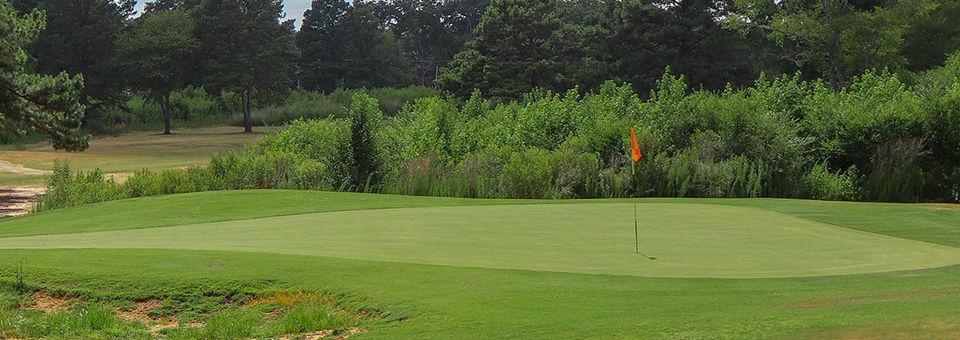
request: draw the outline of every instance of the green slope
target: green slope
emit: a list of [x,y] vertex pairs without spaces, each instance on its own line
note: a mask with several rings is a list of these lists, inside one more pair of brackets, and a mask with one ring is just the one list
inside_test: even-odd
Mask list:
[[[931,269],[840,276],[742,279],[667,278],[467,267],[250,252],[138,249],[39,249],[31,250],[0,250],[0,287],[12,287],[21,268],[29,287],[80,293],[90,297],[134,299],[153,297],[180,299],[186,291],[218,293],[224,289],[288,289],[327,292],[389,313],[389,319],[363,325],[368,331],[355,338],[723,338],[955,338],[960,331],[960,265]],[[199,230],[245,224],[262,225],[261,219],[283,221],[274,225],[291,232],[302,230],[293,241],[318,235],[317,216],[358,214],[370,219],[392,211],[350,212],[354,210],[468,205],[473,207],[441,209],[486,209],[475,205],[530,203],[564,204],[562,212],[548,211],[543,215],[564,222],[562,213],[600,203],[616,203],[624,200],[586,201],[497,201],[280,191],[242,191],[179,195],[115,202],[50,212],[0,222],[0,237],[91,232],[123,232],[140,237],[166,229]],[[702,207],[691,203],[752,208],[744,210],[710,209],[739,220],[742,212],[793,221],[844,238],[834,249],[861,242],[892,242],[910,249],[931,247],[903,240],[915,240],[960,247],[960,211],[916,205],[824,202],[768,199],[746,200],[643,199],[644,203],[668,203],[688,207]],[[558,238],[576,247],[588,247],[596,233],[586,230],[568,230]],[[311,239],[293,247],[296,252],[326,253],[350,248],[333,242],[322,248]],[[520,234],[539,235],[536,228],[527,230],[492,224],[483,233],[500,230],[514,237],[510,242],[521,242]],[[709,238],[711,229],[689,232],[686,239]],[[355,250],[367,257],[388,250],[399,257],[398,249]],[[197,239],[180,241],[202,246],[207,233],[197,233]],[[596,218],[618,219],[618,227],[600,226],[620,230],[621,217],[589,213]],[[384,243],[368,238],[357,247],[373,247]],[[422,258],[430,254],[407,249],[407,256]],[[271,242],[241,234],[224,236],[248,238],[252,242]],[[542,243],[532,249],[538,252],[549,250],[552,245]],[[898,240],[852,230],[860,230],[903,238]],[[659,262],[675,257],[661,250]],[[480,261],[489,259],[458,256],[457,260]],[[781,242],[799,250],[805,245]],[[87,237],[93,234],[74,234],[61,237]],[[445,234],[426,234],[437,241]],[[804,236],[814,241],[822,237],[817,234]],[[583,260],[577,266],[601,263]],[[633,211],[628,210],[628,235]],[[389,221],[413,224],[398,217]],[[739,227],[725,226],[727,234]],[[750,234],[765,232],[751,227]],[[834,241],[820,239],[823,246]],[[311,223],[293,223],[300,218]],[[492,219],[497,215],[479,214]]]
[[242,220],[146,229],[8,238],[0,238],[0,248],[144,248],[241,251],[325,256],[398,262],[583,273],[667,277],[776,277],[838,275],[941,267],[960,263],[960,249],[851,230],[761,209],[713,205],[654,203],[638,204],[638,212],[642,222],[642,251],[658,257],[655,262],[634,254],[633,205],[623,203],[595,203],[442,207],[349,211]]

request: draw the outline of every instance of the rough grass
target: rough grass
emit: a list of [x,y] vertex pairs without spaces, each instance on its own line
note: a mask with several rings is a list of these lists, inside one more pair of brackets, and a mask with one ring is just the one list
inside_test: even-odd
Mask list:
[[[269,127],[259,128],[255,134],[245,134],[234,127],[210,127],[175,130],[173,135],[165,136],[152,131],[137,131],[124,134],[117,137],[100,137],[93,140],[89,149],[81,153],[70,153],[54,150],[46,143],[28,146],[22,150],[8,151],[0,151],[0,159],[35,169],[51,170],[55,160],[62,159],[69,161],[73,169],[88,171],[98,168],[109,174],[121,176],[144,169],[156,170],[205,165],[213,154],[236,150],[261,138],[265,133],[276,131],[277,128]],[[0,178],[0,184],[37,184],[42,183],[43,176],[10,174],[4,173]]]
[[[953,337],[957,331],[952,325],[960,318],[960,266],[932,269],[843,276],[759,279],[658,278],[447,266],[328,257],[239,252],[136,249],[62,250],[0,250],[0,282],[12,288],[20,263],[30,288],[81,292],[91,300],[165,297],[171,314],[195,314],[198,321],[221,312],[228,301],[254,300],[277,290],[319,292],[338,297],[343,310],[375,310],[379,317],[361,323],[366,338],[744,338],[900,335],[904,337]],[[40,234],[139,228],[337,210],[413,206],[479,204],[474,201],[434,201],[391,196],[250,191],[246,192],[195,194],[126,201],[41,214],[0,223],[4,235],[31,234],[31,228],[42,228]],[[670,200],[672,204],[689,202],[759,207],[818,222],[951,246],[960,244],[955,232],[960,224],[960,211],[922,206],[773,200]],[[170,212],[178,208],[187,213],[184,220]]]

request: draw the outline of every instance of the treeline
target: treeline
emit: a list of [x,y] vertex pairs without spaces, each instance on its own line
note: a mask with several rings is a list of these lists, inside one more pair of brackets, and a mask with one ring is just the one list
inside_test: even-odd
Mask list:
[[78,102],[85,108],[84,127],[95,130],[131,125],[131,98],[138,96],[156,104],[169,132],[172,120],[188,116],[171,95],[186,88],[202,89],[219,104],[219,112],[242,112],[247,132],[254,124],[254,110],[284,102],[292,88],[329,94],[339,88],[429,86],[465,100],[476,89],[485,97],[509,101],[535,90],[562,92],[575,88],[585,94],[609,80],[630,84],[642,97],[649,93],[666,66],[683,75],[691,88],[715,91],[748,86],[760,75],[800,74],[802,80],[823,79],[835,92],[850,86],[856,76],[872,69],[902,73],[917,72],[941,65],[948,54],[960,48],[960,2],[947,0],[835,0],[811,1],[720,0],[411,0],[372,1],[314,0],[300,23],[285,20],[281,0],[158,0],[147,2],[143,13],[134,13],[134,0],[11,0],[12,6],[24,17],[42,11],[45,27],[27,48],[30,69],[40,74],[67,74],[84,78]]
[[[139,173],[121,185],[104,179],[102,174],[73,174],[61,166],[55,174],[41,207],[54,208],[111,199],[208,190],[263,188],[313,189],[441,196],[525,198],[668,197],[774,197],[843,200],[957,202],[960,190],[960,53],[943,66],[905,79],[888,72],[870,72],[852,79],[850,87],[836,92],[824,81],[804,81],[800,76],[760,77],[749,87],[718,92],[691,89],[682,77],[666,72],[648,96],[640,96],[631,87],[610,82],[582,96],[576,89],[563,93],[539,91],[526,94],[521,100],[498,104],[476,93],[463,103],[438,97],[422,98],[393,117],[384,115],[375,99],[364,93],[354,93],[347,117],[297,121],[242,152],[216,156],[206,168]],[[646,157],[636,165],[631,161],[627,129],[636,128]]]
[[[21,16],[35,16],[43,19],[44,28],[25,49],[31,57],[28,68],[40,74],[70,74],[84,77],[78,101],[86,109],[82,124],[86,129],[101,132],[154,122],[137,113],[145,105],[158,107],[157,114],[168,134],[174,121],[200,117],[187,111],[218,112],[200,120],[229,120],[223,113],[243,112],[242,123],[249,132],[255,123],[256,109],[283,103],[292,90],[316,90],[326,95],[345,88],[405,87],[415,85],[431,86],[438,69],[447,63],[471,35],[487,4],[487,0],[373,2],[315,1],[312,9],[306,12],[299,32],[292,21],[283,21],[283,5],[281,0],[161,0],[146,2],[144,13],[136,13],[134,0],[12,0],[11,4]],[[184,92],[204,106],[184,108]],[[212,101],[218,105],[212,109],[206,104]]]

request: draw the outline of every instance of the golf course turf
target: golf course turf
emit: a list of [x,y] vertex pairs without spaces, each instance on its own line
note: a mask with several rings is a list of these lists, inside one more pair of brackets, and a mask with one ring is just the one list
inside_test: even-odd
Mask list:
[[275,190],[200,193],[111,202],[48,212],[0,222],[0,280],[10,284],[19,265],[29,283],[39,288],[78,291],[92,296],[127,295],[162,298],[185,286],[263,285],[263,289],[291,289],[322,292],[344,297],[384,313],[385,317],[362,326],[369,330],[356,336],[375,338],[420,337],[525,337],[638,337],[671,338],[800,336],[891,336],[917,334],[945,337],[960,334],[960,248],[960,210],[918,205],[847,203],[766,199],[751,200],[637,199],[642,250],[658,258],[654,262],[634,253],[633,207],[632,200],[476,200]]

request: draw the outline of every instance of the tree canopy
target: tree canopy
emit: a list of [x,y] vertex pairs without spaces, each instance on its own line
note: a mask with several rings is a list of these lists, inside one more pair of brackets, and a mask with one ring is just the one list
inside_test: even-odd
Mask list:
[[55,75],[42,75],[31,72],[27,66],[28,58],[26,48],[40,33],[44,26],[44,16],[41,11],[32,10],[21,17],[9,2],[0,2],[0,114],[0,128],[9,131],[21,132],[31,129],[47,135],[55,148],[76,151],[86,149],[90,137],[79,130],[85,107],[78,100],[83,84],[82,76],[71,76],[62,71]]

